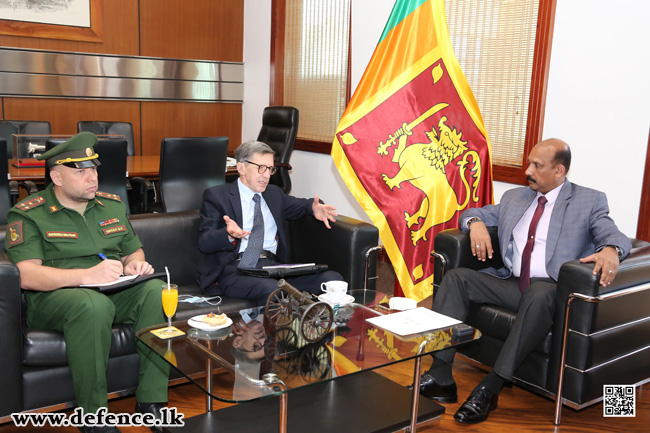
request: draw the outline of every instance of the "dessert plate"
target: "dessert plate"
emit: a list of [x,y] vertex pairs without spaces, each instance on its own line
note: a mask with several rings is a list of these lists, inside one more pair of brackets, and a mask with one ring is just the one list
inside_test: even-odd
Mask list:
[[214,326],[202,321],[202,319],[207,315],[199,315],[188,319],[188,324],[192,327],[203,330],[208,331],[214,331],[220,329],[225,328],[233,324],[233,320],[226,316],[226,323],[219,325],[214,325]]

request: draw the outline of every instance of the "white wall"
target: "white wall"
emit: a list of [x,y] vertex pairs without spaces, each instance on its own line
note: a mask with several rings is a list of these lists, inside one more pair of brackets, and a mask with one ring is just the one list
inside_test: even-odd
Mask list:
[[[569,177],[571,181],[604,191],[608,196],[612,215],[621,230],[629,236],[635,236],[650,122],[650,51],[647,47],[650,40],[650,27],[646,25],[650,14],[650,2],[635,0],[620,0],[616,2],[596,0],[587,3],[574,0],[557,0],[557,5],[543,136],[565,139],[572,147],[573,161]],[[270,7],[264,2],[247,0],[245,10],[245,80],[243,140],[255,138],[261,121],[261,111],[269,102]],[[291,159],[293,195],[307,197],[318,194],[327,202],[335,205],[340,213],[368,221],[369,219],[347,189],[329,155],[295,151]],[[394,0],[354,0],[352,11],[352,83],[356,86],[383,30],[393,5]],[[498,203],[503,192],[517,185],[495,182],[495,199]]]
[[270,43],[271,21],[271,1],[256,1],[246,0],[244,6],[244,52],[243,56],[244,64],[244,99],[242,121],[242,142],[256,139],[261,125],[263,109],[269,105],[270,95]]

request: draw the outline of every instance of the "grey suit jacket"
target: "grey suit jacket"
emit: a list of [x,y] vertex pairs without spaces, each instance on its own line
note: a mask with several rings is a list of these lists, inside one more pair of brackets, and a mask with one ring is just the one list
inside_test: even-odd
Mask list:
[[[608,245],[615,245],[623,250],[623,258],[628,255],[632,247],[629,238],[619,231],[613,220],[609,216],[609,210],[606,197],[604,193],[577,185],[566,181],[562,187],[552,212],[546,246],[546,271],[552,279],[557,280],[562,263],[588,256]],[[535,198],[537,193],[526,186],[505,192],[499,204],[470,209],[461,214],[461,220],[471,217],[479,217],[489,226],[498,227],[499,244],[502,255],[512,254],[511,249],[514,227]],[[492,268],[485,271],[501,278],[509,278],[513,272],[506,267],[497,270]]]

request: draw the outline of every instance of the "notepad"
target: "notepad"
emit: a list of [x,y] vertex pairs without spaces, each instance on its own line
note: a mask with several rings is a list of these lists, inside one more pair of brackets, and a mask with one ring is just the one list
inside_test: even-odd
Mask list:
[[276,265],[264,266],[261,268],[267,270],[282,269],[296,269],[304,267],[315,266],[315,263],[304,263],[302,264],[282,264]]
[[93,288],[105,294],[109,294],[116,293],[152,279],[159,279],[164,280],[167,275],[163,272],[159,272],[147,275],[135,275],[123,276],[114,281],[109,283],[90,284],[79,286],[82,287]]

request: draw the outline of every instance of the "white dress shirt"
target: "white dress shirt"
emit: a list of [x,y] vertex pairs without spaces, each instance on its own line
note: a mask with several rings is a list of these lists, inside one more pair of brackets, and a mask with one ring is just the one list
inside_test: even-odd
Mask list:
[[[262,214],[264,221],[265,232],[264,237],[263,249],[276,254],[277,248],[277,226],[268,206],[260,193],[260,202]],[[238,178],[237,182],[241,200],[242,212],[242,230],[251,231],[253,226],[254,214],[254,204],[253,197],[256,193],[245,185]],[[241,239],[239,250],[240,253],[246,250],[248,242],[248,236]]]
[[[535,235],[535,243],[531,254],[530,275],[531,278],[536,277],[549,278],[548,274],[546,270],[546,244],[552,211],[563,184],[550,191],[545,195],[547,202],[544,207],[544,211],[538,223]],[[513,249],[512,264],[513,275],[519,277],[521,272],[521,262],[522,256],[527,240],[529,227],[538,204],[538,198],[543,195],[539,191],[530,205],[514,228],[512,245]]]

